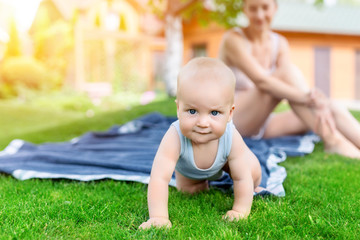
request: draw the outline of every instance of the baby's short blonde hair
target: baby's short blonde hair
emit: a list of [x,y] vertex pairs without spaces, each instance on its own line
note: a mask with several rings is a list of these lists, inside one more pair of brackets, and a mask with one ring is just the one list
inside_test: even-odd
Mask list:
[[196,81],[200,82],[204,84],[211,82],[219,84],[219,87],[227,87],[231,88],[232,96],[232,100],[235,90],[235,84],[236,82],[234,74],[231,69],[227,66],[220,60],[215,58],[205,57],[197,57],[199,58],[194,58],[181,68],[177,81],[177,96],[179,97],[181,94],[181,84],[190,84]]

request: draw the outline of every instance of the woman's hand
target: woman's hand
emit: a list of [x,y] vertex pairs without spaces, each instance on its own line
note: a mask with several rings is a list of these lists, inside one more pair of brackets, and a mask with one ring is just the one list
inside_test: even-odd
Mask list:
[[335,121],[331,112],[329,108],[327,107],[326,107],[319,109],[315,109],[316,118],[315,129],[315,133],[319,135],[320,136],[322,136],[323,128],[325,127],[322,125],[326,125],[326,129],[327,128],[329,133],[333,133],[336,129],[336,126]]
[[324,108],[329,108],[329,100],[322,91],[316,88],[314,88],[308,93],[309,99],[308,106],[309,106],[318,110],[320,110]]
[[314,111],[316,116],[315,133],[320,134],[322,126],[319,125],[325,124],[329,129],[332,133],[335,129],[336,131],[336,126],[335,121],[332,114],[330,106],[330,102],[323,92],[318,89],[312,89],[309,94],[310,99],[310,103],[309,105]]
[[147,221],[143,223],[139,226],[139,229],[148,229],[152,227],[160,228],[163,227],[170,228],[173,226],[168,218],[154,217],[155,218],[151,218]]

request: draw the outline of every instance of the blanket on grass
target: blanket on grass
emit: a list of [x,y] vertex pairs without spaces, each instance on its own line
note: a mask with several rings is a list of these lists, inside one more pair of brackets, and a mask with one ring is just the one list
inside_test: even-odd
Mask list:
[[[177,118],[164,116],[158,113],[150,113],[120,126],[115,125],[107,131],[101,132],[89,132],[68,142],[48,143],[37,145],[21,140],[13,140],[0,154],[0,172],[7,173],[20,180],[24,180],[32,178],[40,178],[55,179],[60,178],[87,181],[103,179],[110,179],[148,183],[153,160],[162,137],[172,123]],[[278,164],[285,160],[287,156],[300,156],[313,152],[314,144],[320,139],[315,135],[310,133],[302,136],[290,136],[278,138],[256,140],[248,138],[244,139],[246,143],[259,159],[262,169],[262,179],[261,186],[267,190],[264,194],[272,194],[276,196],[285,196],[283,182],[286,177],[286,169]],[[221,179],[209,182],[213,187],[228,188],[232,186],[232,181],[225,172]],[[175,180],[174,175],[169,185],[175,186]]]

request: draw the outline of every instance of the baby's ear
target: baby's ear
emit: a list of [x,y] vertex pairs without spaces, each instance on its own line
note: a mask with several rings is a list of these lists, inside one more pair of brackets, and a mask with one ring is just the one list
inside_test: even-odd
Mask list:
[[230,122],[232,120],[233,114],[235,107],[235,105],[233,104],[230,109],[230,114],[229,115],[228,122]]

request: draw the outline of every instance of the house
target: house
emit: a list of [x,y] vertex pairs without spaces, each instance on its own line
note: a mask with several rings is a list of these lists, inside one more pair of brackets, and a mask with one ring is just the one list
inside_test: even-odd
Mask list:
[[110,94],[113,89],[143,91],[152,88],[156,65],[154,64],[158,57],[158,52],[163,52],[165,48],[165,41],[161,36],[162,26],[146,11],[147,5],[147,0],[93,0],[83,1],[61,0],[43,0],[40,5],[31,31],[35,32],[37,27],[44,21],[44,13],[49,22],[53,24],[60,20],[73,24],[74,52],[73,59],[69,59],[70,65],[67,83],[76,88],[87,92],[95,98]]
[[[321,89],[329,96],[335,99],[344,100],[360,100],[360,7],[336,5],[337,6],[319,8],[308,4],[297,2],[281,1],[279,5],[278,11],[273,23],[273,29],[287,38],[289,42],[291,50],[291,57],[293,61],[302,71],[310,86],[315,86]],[[225,29],[217,24],[213,23],[206,27],[201,27],[194,19],[188,22],[184,22],[184,62],[195,56],[204,56],[217,57],[219,45]]]

